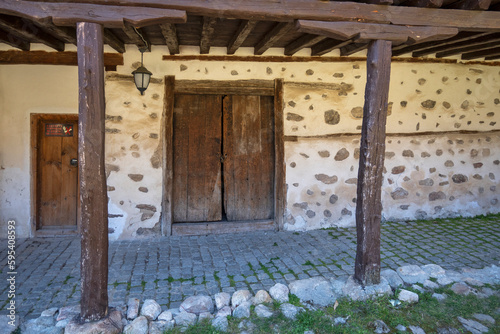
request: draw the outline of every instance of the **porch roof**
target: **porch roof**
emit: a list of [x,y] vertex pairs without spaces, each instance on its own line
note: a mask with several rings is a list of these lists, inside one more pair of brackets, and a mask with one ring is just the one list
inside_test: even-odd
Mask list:
[[462,59],[480,59],[491,60],[500,59],[500,0],[356,0],[348,2],[311,0],[254,0],[250,1],[198,0],[64,0],[41,1],[4,0],[0,5],[0,43],[8,44],[23,51],[29,51],[31,43],[42,43],[57,51],[64,51],[66,44],[76,44],[76,34],[75,23],[79,21],[93,21],[103,24],[105,28],[104,42],[118,52],[125,53],[125,44],[134,44],[141,48],[147,48],[153,45],[167,45],[172,55],[179,53],[179,46],[200,46],[200,54],[208,54],[211,47],[227,47],[227,54],[233,54],[241,47],[253,47],[255,55],[260,55],[270,48],[284,48],[285,55],[290,56],[305,48],[311,48],[313,56],[320,56],[339,48],[341,56],[347,56],[367,48],[370,39],[388,39],[393,41],[392,51],[394,56],[408,54],[417,57],[433,54],[438,58],[460,55]]

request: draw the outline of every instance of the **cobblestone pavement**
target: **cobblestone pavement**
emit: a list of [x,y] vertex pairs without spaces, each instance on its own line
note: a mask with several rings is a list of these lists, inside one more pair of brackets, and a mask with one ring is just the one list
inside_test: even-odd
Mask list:
[[[354,227],[306,232],[259,232],[255,233],[163,238],[111,242],[109,249],[109,289],[110,305],[122,304],[130,297],[137,297],[141,299],[154,298],[165,308],[178,306],[185,296],[196,294],[214,294],[221,291],[232,292],[238,289],[249,289],[254,292],[263,288],[268,289],[277,282],[287,283],[294,280],[317,276],[345,278],[353,273],[356,244],[356,236]],[[500,215],[493,215],[485,218],[441,220],[437,221],[386,223],[382,225],[382,267],[395,269],[402,265],[435,263],[450,271],[466,267],[480,268],[493,264],[498,265],[500,258]],[[21,318],[37,317],[45,308],[76,304],[80,300],[79,273],[80,243],[78,237],[66,238],[40,238],[17,240],[17,256],[16,299],[17,311]],[[7,296],[7,240],[2,239],[0,249],[1,276],[0,295],[0,314],[6,314]]]

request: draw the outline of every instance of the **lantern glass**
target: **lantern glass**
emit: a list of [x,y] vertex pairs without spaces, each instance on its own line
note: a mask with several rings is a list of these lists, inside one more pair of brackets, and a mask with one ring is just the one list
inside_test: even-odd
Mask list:
[[152,73],[145,68],[144,66],[141,66],[134,71],[132,73],[134,76],[134,81],[137,88],[141,93],[141,95],[144,95],[144,92],[148,87]]

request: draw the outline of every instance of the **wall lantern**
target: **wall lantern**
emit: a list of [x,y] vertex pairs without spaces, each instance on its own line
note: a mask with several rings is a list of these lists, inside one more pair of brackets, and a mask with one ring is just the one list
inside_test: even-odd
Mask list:
[[144,95],[144,92],[148,87],[152,73],[143,66],[143,56],[144,50],[140,50],[141,52],[141,66],[132,72],[134,79],[135,84],[138,90],[140,91],[141,95]]

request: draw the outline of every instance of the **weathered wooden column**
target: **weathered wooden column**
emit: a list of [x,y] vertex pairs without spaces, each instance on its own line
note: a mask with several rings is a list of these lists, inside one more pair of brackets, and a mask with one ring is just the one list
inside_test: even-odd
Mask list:
[[379,284],[380,280],[380,227],[382,206],[381,201],[381,195],[382,175],[385,151],[385,133],[388,102],[388,96],[390,77],[391,53],[392,42],[383,40],[376,40],[369,43],[367,62],[367,82],[365,92],[365,102],[363,112],[362,134],[361,138],[357,190],[356,222],[357,232],[357,250],[355,264],[355,279],[363,285]]
[[81,234],[81,319],[85,321],[92,321],[100,319],[107,315],[108,307],[107,283],[108,279],[108,224],[107,195],[104,160],[105,118],[103,45],[103,28],[100,24],[79,22],[77,26],[77,40],[79,92],[79,166]]

